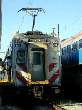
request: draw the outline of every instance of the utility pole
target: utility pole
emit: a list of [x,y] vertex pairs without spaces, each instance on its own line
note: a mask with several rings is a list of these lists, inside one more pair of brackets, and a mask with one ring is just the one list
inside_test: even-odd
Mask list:
[[58,25],[58,39],[59,37],[59,23]]
[[54,26],[52,29],[53,29],[53,37],[55,33],[54,29],[55,30]]
[[60,85],[61,83],[62,71],[61,73],[62,69],[61,58],[62,54],[61,43],[59,32],[59,23],[58,25],[58,36],[60,49],[60,56],[59,60],[60,64],[60,74],[61,72],[60,79]]
[[35,24],[35,19],[36,17],[39,13],[40,12],[44,11],[43,12],[45,11],[41,8],[23,8],[21,9],[17,12],[24,11],[25,11],[33,17],[33,18],[32,31],[33,31]]

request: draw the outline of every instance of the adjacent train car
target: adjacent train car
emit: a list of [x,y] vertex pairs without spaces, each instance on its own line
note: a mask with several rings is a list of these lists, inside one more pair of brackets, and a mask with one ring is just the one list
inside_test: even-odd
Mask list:
[[62,40],[61,43],[61,50],[62,48],[61,52],[62,50],[61,54],[62,53],[61,57],[62,61],[62,85],[65,86],[63,87],[67,89],[72,88],[69,90],[74,90],[74,89],[78,90],[82,90],[82,32],[79,33],[74,36],[67,39]]
[[[57,93],[61,85],[61,69],[60,46],[60,42],[58,37],[53,35],[43,34],[42,32],[36,31],[29,31],[25,33],[16,33],[13,38],[9,48],[8,49],[6,55],[4,59],[4,66],[6,73],[7,71],[8,77],[8,81],[12,82],[17,86],[24,86],[33,87],[32,89],[36,87],[38,87],[37,88],[41,86],[43,88],[42,90],[43,92],[45,88],[44,86],[52,88],[56,88],[56,91]],[[39,89],[34,89],[35,91]]]

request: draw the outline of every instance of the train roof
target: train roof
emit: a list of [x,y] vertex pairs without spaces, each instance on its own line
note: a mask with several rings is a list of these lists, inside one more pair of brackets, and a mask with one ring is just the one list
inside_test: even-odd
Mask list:
[[52,39],[59,41],[59,39],[56,34],[54,37],[52,34],[45,34],[39,31],[29,31],[25,33],[21,33],[17,32],[14,36],[13,38],[19,38],[23,40],[24,39],[49,39],[47,38]]
[[82,39],[82,31],[78,33],[73,36],[72,36],[69,38],[65,39],[61,41],[61,46],[62,48],[68,45],[70,45],[77,41],[80,41],[78,40]]

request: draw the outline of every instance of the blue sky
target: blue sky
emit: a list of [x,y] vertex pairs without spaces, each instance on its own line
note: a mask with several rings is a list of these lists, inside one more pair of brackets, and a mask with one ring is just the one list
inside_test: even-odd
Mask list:
[[[2,0],[2,33],[1,48],[0,52],[3,51],[5,52],[6,51],[13,36],[12,34],[19,30],[21,32],[25,32],[29,30],[31,30],[32,22],[32,17],[30,15],[26,15],[26,13],[24,12],[17,13],[18,10],[24,7],[37,7],[45,9],[46,13],[40,13],[36,19],[36,21],[35,30],[39,30],[46,33],[46,32],[48,33],[52,32],[52,28],[54,27],[56,28],[55,30],[57,33],[57,26],[59,23],[60,29],[60,39],[67,38],[74,35],[75,34],[81,31],[82,31],[82,0]],[[4,57],[4,53],[0,53],[0,57]]]

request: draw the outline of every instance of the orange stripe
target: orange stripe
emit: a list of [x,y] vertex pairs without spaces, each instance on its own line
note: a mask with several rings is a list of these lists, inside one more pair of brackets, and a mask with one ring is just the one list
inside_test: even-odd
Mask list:
[[58,77],[60,74],[58,69],[56,72],[58,74],[54,74],[50,79],[49,82],[51,82],[55,81]]
[[25,78],[23,77],[21,77],[23,76],[19,74],[21,73],[16,72],[17,74],[16,75],[17,79],[18,79],[25,85],[27,85],[27,82]]
[[52,69],[56,66],[57,63],[52,63],[50,64],[49,65],[49,72],[53,70]]

